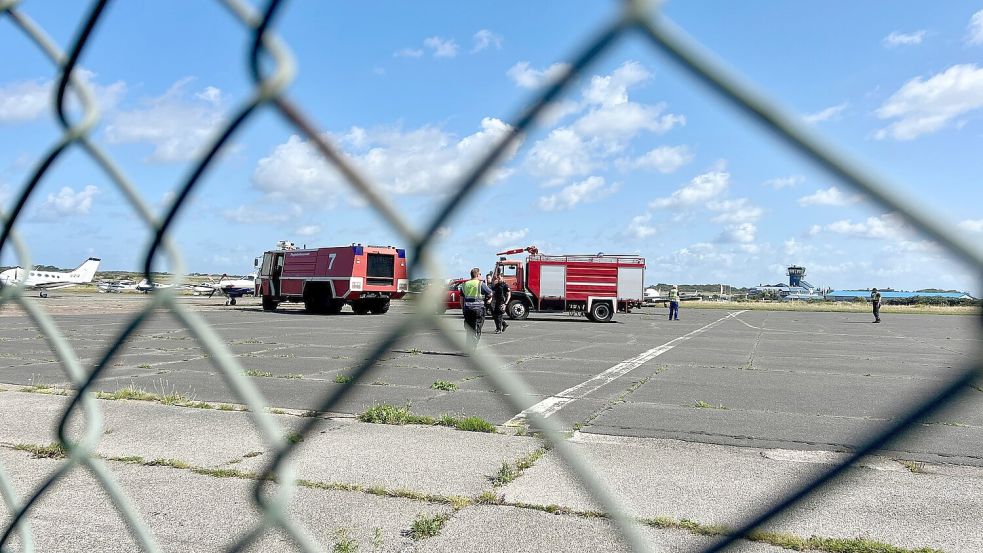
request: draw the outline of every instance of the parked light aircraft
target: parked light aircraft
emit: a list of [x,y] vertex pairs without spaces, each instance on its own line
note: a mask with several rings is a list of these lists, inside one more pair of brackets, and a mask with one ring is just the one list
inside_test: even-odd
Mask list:
[[47,297],[47,290],[62,288],[91,282],[99,266],[101,259],[90,257],[74,270],[62,272],[36,269],[28,271],[20,267],[9,269],[0,273],[0,286],[21,285],[26,289],[39,290],[39,297]]
[[228,298],[227,305],[236,305],[236,299],[246,295],[254,295],[255,291],[255,285],[256,273],[254,272],[241,279],[234,279],[230,278],[224,273],[217,282],[206,282],[195,285],[193,289],[197,294],[212,296],[217,291]]

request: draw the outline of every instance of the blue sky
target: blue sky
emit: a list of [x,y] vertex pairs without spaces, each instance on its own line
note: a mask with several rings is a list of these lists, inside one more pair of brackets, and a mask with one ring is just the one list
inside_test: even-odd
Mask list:
[[[786,264],[805,264],[815,285],[838,287],[955,288],[981,294],[979,282],[968,270],[883,211],[815,167],[699,85],[636,36],[627,36],[595,63],[462,210],[442,229],[439,249],[449,277],[462,274],[471,266],[489,267],[499,249],[534,244],[547,253],[640,253],[648,259],[647,282],[749,284],[782,282]],[[489,147],[590,33],[615,15],[619,2],[519,2],[341,3],[302,1],[287,4],[276,26],[300,67],[288,94],[415,224],[421,227],[445,197],[449,184]],[[774,1],[736,5],[674,1],[664,10],[681,28],[819,133],[877,170],[973,240],[983,239],[983,2],[835,2],[818,5]],[[116,3],[110,6],[81,62],[103,110],[93,137],[129,175],[157,211],[208,139],[250,91],[246,54],[249,36],[218,2]],[[263,110],[242,129],[199,187],[174,230],[189,271],[247,273],[254,257],[281,238],[318,247],[356,242],[401,244],[386,225],[273,111]],[[137,269],[149,237],[108,179],[77,149],[63,157],[41,184],[17,226],[38,263],[73,266],[89,255],[102,257],[104,269]],[[13,52],[0,67],[0,195],[5,206],[58,133],[48,105],[54,69],[8,20],[0,16],[0,51]],[[65,48],[79,22],[84,5],[28,0],[20,7]]]

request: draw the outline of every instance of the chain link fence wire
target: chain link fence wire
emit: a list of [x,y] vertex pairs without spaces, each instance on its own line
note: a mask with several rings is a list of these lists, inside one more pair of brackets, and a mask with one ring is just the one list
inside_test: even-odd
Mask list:
[[[52,108],[63,133],[36,164],[7,213],[1,213],[0,249],[10,246],[21,267],[31,266],[28,251],[14,230],[23,208],[53,163],[70,148],[79,148],[100,167],[153,233],[144,261],[145,278],[152,282],[152,266],[162,256],[169,262],[179,286],[184,280],[183,260],[168,238],[169,230],[220,150],[261,109],[271,110],[303,136],[412,248],[410,273],[444,274],[430,249],[438,230],[470,197],[485,177],[522,136],[531,130],[546,107],[564,94],[589,65],[621,39],[645,40],[733,106],[824,169],[887,210],[898,212],[915,228],[958,257],[976,273],[983,276],[983,253],[949,226],[897,192],[895,188],[806,129],[800,122],[724,67],[644,0],[624,0],[616,17],[600,27],[571,58],[569,69],[514,118],[509,132],[457,184],[454,192],[421,231],[415,230],[370,180],[323,136],[285,91],[297,72],[294,60],[286,44],[271,31],[287,1],[270,0],[260,12],[239,0],[224,0],[223,4],[252,37],[247,59],[254,86],[250,96],[233,110],[228,122],[175,190],[174,198],[161,217],[155,216],[127,176],[89,135],[100,117],[91,91],[74,72],[110,0],[93,1],[66,55],[21,8],[19,0],[0,0],[0,13],[51,61],[59,78]],[[266,401],[225,344],[203,318],[176,302],[174,288],[161,290],[130,320],[92,368],[85,368],[52,319],[36,302],[25,300],[20,287],[10,286],[0,289],[0,305],[17,304],[38,327],[76,390],[61,418],[56,436],[68,458],[21,501],[0,462],[0,497],[11,515],[0,536],[0,552],[8,552],[16,534],[21,552],[36,551],[28,516],[47,491],[74,467],[81,466],[91,472],[111,500],[137,544],[147,553],[161,550],[150,529],[135,510],[105,464],[93,454],[102,432],[102,414],[90,390],[126,342],[158,310],[166,310],[196,339],[238,400],[248,408],[248,414],[274,455],[254,487],[254,500],[262,515],[260,523],[228,546],[228,551],[243,551],[271,529],[282,529],[303,552],[326,551],[308,528],[288,515],[287,507],[296,488],[292,457],[297,443],[287,440],[265,408]],[[950,403],[983,375],[979,360],[869,437],[841,463],[799,484],[797,489],[772,505],[764,505],[736,530],[704,549],[708,552],[721,551],[817,491],[835,485],[836,477],[863,457],[895,442],[921,421]],[[392,347],[421,327],[436,328],[449,346],[462,351],[467,347],[457,325],[436,314],[444,292],[434,285],[423,293],[418,309],[372,347],[366,358],[351,374],[352,382],[323,397],[317,410],[330,413]],[[635,522],[627,514],[620,501],[597,477],[587,462],[564,438],[558,421],[530,412],[527,423],[540,430],[569,469],[613,521],[626,545],[635,551],[650,551]],[[481,346],[469,359],[473,367],[486,375],[518,413],[526,408],[521,399],[534,391],[491,351]],[[69,436],[68,419],[81,414],[86,424],[80,436]],[[81,118],[71,121],[68,111],[69,92],[79,102]],[[318,419],[309,418],[298,431],[302,437],[311,432]]]

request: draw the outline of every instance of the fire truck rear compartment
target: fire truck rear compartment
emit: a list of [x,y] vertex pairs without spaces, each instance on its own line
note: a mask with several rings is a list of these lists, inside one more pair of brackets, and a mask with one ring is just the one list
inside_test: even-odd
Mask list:
[[388,286],[393,284],[394,274],[394,256],[385,254],[375,253],[367,253],[368,260],[366,274],[367,285],[384,286]]

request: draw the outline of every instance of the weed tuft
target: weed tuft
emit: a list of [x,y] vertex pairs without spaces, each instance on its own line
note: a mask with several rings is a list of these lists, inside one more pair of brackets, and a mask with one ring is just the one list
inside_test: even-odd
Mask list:
[[432,537],[437,536],[448,519],[448,515],[440,515],[428,516],[421,513],[414,521],[411,527],[410,536],[416,541]]
[[457,419],[453,426],[459,430],[473,432],[496,433],[497,431],[496,427],[489,422],[479,417],[472,416],[461,419]]
[[143,466],[157,466],[174,468],[179,469],[188,469],[192,466],[183,461],[176,459],[167,459],[159,458],[151,461],[144,462]]
[[694,403],[693,407],[704,409],[720,409],[725,410],[729,408],[721,404],[715,405],[706,402],[701,400]]
[[340,375],[335,376],[333,380],[335,383],[342,384],[346,384],[350,383],[354,380],[352,376],[348,375],[338,374]]
[[441,380],[437,380],[431,385],[431,389],[446,391],[454,391],[458,389],[457,384],[449,381]]
[[271,371],[263,371],[250,369],[242,373],[246,376],[255,377],[271,378],[275,376]]
[[31,458],[38,459],[46,458],[51,459],[62,459],[67,457],[68,453],[61,443],[53,442],[47,445],[27,444],[16,444],[12,447],[16,450],[27,452],[31,454]]
[[335,542],[332,549],[332,553],[357,553],[358,549],[358,542],[350,536],[347,529],[342,528],[335,532]]

